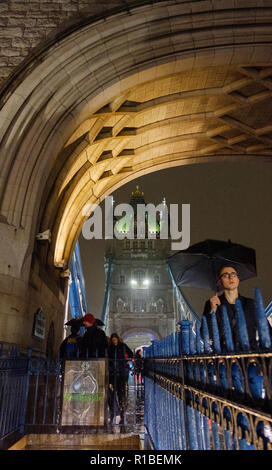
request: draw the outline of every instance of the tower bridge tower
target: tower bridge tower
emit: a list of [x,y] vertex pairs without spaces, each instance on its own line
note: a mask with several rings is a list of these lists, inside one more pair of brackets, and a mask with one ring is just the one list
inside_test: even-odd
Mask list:
[[[143,345],[151,344],[151,339],[159,339],[176,330],[176,318],[175,305],[172,284],[166,261],[166,258],[170,251],[170,240],[160,239],[160,225],[158,220],[152,225],[149,220],[144,239],[136,239],[136,224],[137,204],[145,204],[144,194],[137,186],[129,201],[134,210],[134,228],[135,236],[133,240],[126,237],[122,240],[116,238],[106,241],[105,261],[106,277],[109,283],[106,287],[107,305],[104,315],[107,336],[116,331],[133,349]],[[127,230],[119,221],[118,231]],[[148,233],[153,233],[153,239],[148,238]],[[109,277],[109,268],[112,272]]]

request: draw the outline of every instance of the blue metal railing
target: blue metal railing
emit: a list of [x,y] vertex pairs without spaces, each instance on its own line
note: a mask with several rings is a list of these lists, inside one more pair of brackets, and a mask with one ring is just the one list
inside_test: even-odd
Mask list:
[[0,348],[0,449],[4,437],[8,437],[12,433],[21,431],[25,421],[27,395],[28,391],[30,350],[28,356],[21,356],[19,351],[13,344],[4,355],[3,352],[3,347]]
[[106,283],[105,291],[104,300],[102,311],[101,319],[104,324],[107,325],[108,319],[109,306],[110,294],[110,284],[112,272],[113,260],[113,255],[110,255],[108,259],[108,265]]
[[271,336],[266,314],[259,289],[255,289],[256,309],[258,324],[258,344],[253,352],[250,348],[247,328],[241,303],[237,301],[238,325],[241,341],[240,350],[235,350],[231,329],[227,320],[227,312],[224,311],[225,320],[224,339],[227,350],[223,355],[215,313],[212,319],[212,337],[210,339],[205,317],[202,321],[202,338],[199,323],[194,324],[196,332],[192,330],[193,322],[183,320],[179,324],[179,331],[159,341],[154,341],[150,347],[144,348],[145,366],[145,423],[157,450],[189,449],[194,450],[224,449],[228,450],[249,449],[272,449],[272,359]]
[[190,304],[188,300],[185,296],[180,287],[176,283],[170,266],[168,266],[168,268],[170,276],[172,283],[173,289],[178,307],[180,320],[191,320],[196,322],[200,322],[200,318],[199,317]]
[[[94,357],[89,355],[87,351],[81,353],[77,350],[73,356],[65,356],[52,359],[34,355],[30,347],[26,354],[22,354],[16,346],[12,345],[4,350],[3,345],[0,344],[0,448],[7,448],[9,443],[13,443],[26,432],[42,433],[48,430],[61,432],[62,428],[61,423],[63,392],[65,369],[65,361],[92,361],[97,359],[106,361],[106,371],[108,366],[106,377],[113,378],[111,389],[106,391],[108,407],[105,412],[105,427],[109,418],[109,425],[136,425],[136,411],[132,411],[133,406],[137,399],[136,394],[136,385],[142,385],[142,365],[137,358],[108,357],[108,350],[96,350]],[[130,394],[130,413],[126,414],[128,391],[128,382],[133,385],[133,390]],[[118,415],[122,421],[118,422]],[[72,426],[70,432],[74,432]]]
[[[271,385],[272,371],[272,355],[271,342],[266,313],[261,299],[260,290],[255,290],[257,308],[259,344],[255,351],[248,350],[247,333],[241,308],[238,317],[238,327],[241,333],[241,350],[235,350],[231,330],[225,321],[225,341],[228,352],[223,354],[215,318],[212,324],[212,340],[203,320],[201,332],[199,322],[195,323],[193,332],[193,322],[186,320],[180,322],[178,331],[144,349],[145,359],[145,423],[154,445],[157,450],[186,449],[270,449],[272,444],[272,389]],[[5,354],[0,344],[0,445],[12,433],[23,430],[25,426],[58,426],[60,409],[61,391],[63,380],[62,361],[33,356],[29,348],[28,354],[23,355],[12,345]]]
[[74,252],[72,258],[70,269],[71,273],[71,284],[69,290],[69,302],[72,318],[79,318],[88,312],[88,304],[86,294],[85,285],[80,254],[79,243],[77,242],[75,246]]

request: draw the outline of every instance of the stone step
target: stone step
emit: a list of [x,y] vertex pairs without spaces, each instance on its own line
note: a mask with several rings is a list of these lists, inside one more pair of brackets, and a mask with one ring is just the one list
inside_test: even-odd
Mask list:
[[141,443],[140,436],[136,434],[131,435],[111,434],[32,434],[28,434],[10,448],[10,450],[139,450],[142,448]]

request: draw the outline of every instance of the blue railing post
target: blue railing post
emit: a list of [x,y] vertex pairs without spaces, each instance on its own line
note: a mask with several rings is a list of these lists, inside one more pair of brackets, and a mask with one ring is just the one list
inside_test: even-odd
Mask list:
[[238,324],[239,331],[242,349],[248,351],[246,350],[250,350],[250,345],[249,340],[247,327],[245,319],[245,317],[241,301],[238,297],[235,303],[237,312]]
[[185,450],[187,449],[186,438],[186,432],[185,413],[185,404],[184,400],[180,400],[180,404],[179,409],[181,424],[181,435],[182,449]]
[[202,343],[201,338],[200,327],[201,329],[201,324],[198,320],[196,323],[196,349],[198,354],[201,354],[203,351]]
[[203,450],[202,432],[202,423],[201,414],[196,408],[195,410],[195,416],[197,433],[198,447],[199,450]]
[[255,289],[256,310],[258,327],[259,339],[261,348],[270,348],[271,346],[271,341],[268,322],[265,313],[265,311],[262,298],[261,293],[259,288],[255,288]]
[[27,353],[27,368],[26,372],[25,385],[23,401],[22,412],[21,414],[19,431],[22,435],[24,431],[27,408],[28,396],[29,387],[29,383],[31,371],[31,367],[32,349],[33,348],[29,347]]
[[203,418],[204,424],[203,422],[204,428],[204,449],[206,450],[210,450],[211,445],[210,444],[210,438],[209,423],[209,419],[205,414]]
[[226,306],[224,305],[222,305],[223,316],[224,332],[225,339],[227,351],[229,352],[233,352],[234,351],[234,347],[232,334],[230,324]]
[[187,421],[189,440],[189,449],[192,450],[198,450],[197,428],[196,425],[195,409],[188,404],[187,405],[187,415],[188,421]]
[[178,332],[175,332],[175,357],[179,357],[179,336]]
[[192,355],[196,354],[197,351],[196,346],[196,335],[195,335],[191,324],[189,331],[190,350],[190,354]]
[[202,322],[203,336],[204,348],[204,352],[206,353],[210,353],[211,351],[210,341],[208,328],[207,321],[206,317],[204,316],[203,315]]
[[180,322],[179,323],[180,327],[181,339],[181,351],[182,355],[190,355],[190,329],[192,325],[192,322],[190,321],[182,321]]
[[221,349],[219,333],[218,326],[217,322],[216,315],[213,311],[211,314],[212,331],[213,341],[213,346],[214,352],[219,353],[221,353]]

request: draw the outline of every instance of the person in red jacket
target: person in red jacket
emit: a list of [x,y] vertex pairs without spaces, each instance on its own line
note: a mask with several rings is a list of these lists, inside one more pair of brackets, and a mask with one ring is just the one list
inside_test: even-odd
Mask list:
[[103,330],[98,327],[96,323],[96,318],[92,314],[88,313],[83,318],[82,322],[86,329],[86,331],[78,343],[80,352],[80,358],[86,358],[107,357],[107,353],[108,347],[107,338]]

